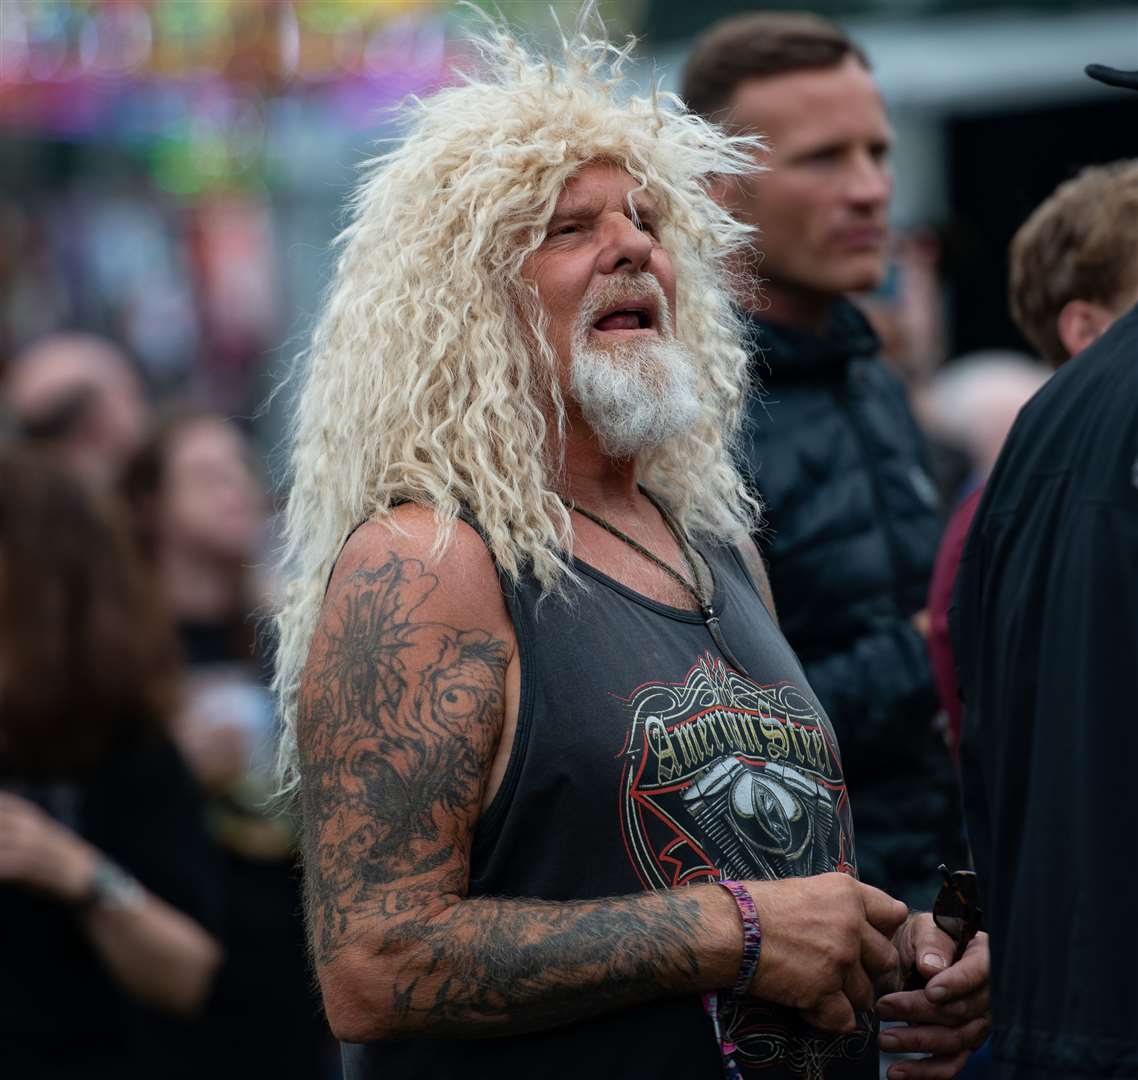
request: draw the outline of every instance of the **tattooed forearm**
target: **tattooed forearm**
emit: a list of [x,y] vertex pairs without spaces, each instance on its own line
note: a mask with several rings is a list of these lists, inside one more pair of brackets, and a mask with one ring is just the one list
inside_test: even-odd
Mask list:
[[460,628],[423,615],[440,583],[419,561],[391,554],[379,565],[368,563],[347,576],[330,599],[305,674],[299,719],[307,906],[315,957],[328,996],[337,992],[338,972],[363,958],[375,968],[364,981],[376,1033],[427,1031],[443,1034],[493,1034],[548,1026],[619,1005],[707,984],[708,930],[703,921],[711,890],[695,889],[620,900],[565,904],[466,898],[470,844],[503,717],[507,644],[484,630]]
[[713,890],[698,888],[604,901],[559,904],[489,899],[466,900],[435,921],[406,928],[419,939],[407,953],[408,967],[392,991],[396,1029],[445,1036],[499,1035],[547,1028],[637,1002],[700,988],[708,981],[700,956],[706,957],[710,943],[701,903]]

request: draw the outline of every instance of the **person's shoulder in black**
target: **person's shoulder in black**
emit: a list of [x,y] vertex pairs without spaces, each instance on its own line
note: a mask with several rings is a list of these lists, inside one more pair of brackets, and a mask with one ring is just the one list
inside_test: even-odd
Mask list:
[[120,748],[105,761],[86,787],[84,805],[86,839],[134,874],[151,891],[211,931],[218,931],[223,903],[218,852],[207,834],[203,794],[177,747],[165,733],[154,733]]
[[1138,307],[1056,374],[1021,412],[988,485],[962,558],[951,621],[964,711],[962,770],[968,826],[989,919],[996,979],[993,1047],[1002,1076],[1117,1075],[1138,1065],[1138,997],[1119,953],[1131,939],[1138,892],[1124,853],[1134,847],[1129,798],[1132,762],[1138,757],[1138,728],[1133,721],[1138,692]]

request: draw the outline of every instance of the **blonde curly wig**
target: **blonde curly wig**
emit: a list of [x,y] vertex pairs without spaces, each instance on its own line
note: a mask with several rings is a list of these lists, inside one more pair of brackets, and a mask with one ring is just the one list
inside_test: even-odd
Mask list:
[[308,353],[296,412],[283,551],[285,593],[278,619],[277,687],[284,721],[279,758],[282,791],[295,787],[295,715],[299,682],[329,575],[349,532],[364,519],[384,519],[401,500],[431,505],[440,523],[435,555],[445,550],[462,506],[479,521],[497,565],[508,575],[532,572],[547,591],[557,591],[572,574],[563,556],[571,536],[568,515],[557,495],[564,413],[535,295],[521,277],[522,262],[539,246],[564,183],[585,164],[602,159],[625,168],[660,203],[662,243],[671,255],[677,278],[676,332],[697,361],[702,413],[694,428],[645,455],[638,464],[642,484],[661,495],[690,533],[737,540],[755,526],[758,510],[731,461],[745,400],[747,359],[730,295],[729,264],[748,242],[748,230],[723,211],[707,193],[710,181],[754,171],[758,139],[728,135],[687,111],[673,95],[623,96],[623,67],[634,43],[617,48],[582,31],[563,41],[560,63],[532,53],[495,23],[477,45],[482,58],[478,73],[413,105],[409,131],[400,146],[373,162],[353,201],[353,220],[337,240],[339,256],[331,291]]

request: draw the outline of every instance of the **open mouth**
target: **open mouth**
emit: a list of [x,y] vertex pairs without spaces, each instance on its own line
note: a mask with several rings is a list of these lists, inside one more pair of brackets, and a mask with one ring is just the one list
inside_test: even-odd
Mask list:
[[599,316],[592,326],[594,330],[605,333],[621,331],[654,331],[656,327],[656,307],[650,300],[632,300],[613,306]]

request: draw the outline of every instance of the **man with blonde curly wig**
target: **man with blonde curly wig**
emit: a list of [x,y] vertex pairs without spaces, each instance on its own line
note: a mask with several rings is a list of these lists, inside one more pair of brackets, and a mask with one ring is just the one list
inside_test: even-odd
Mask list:
[[[304,823],[308,914],[327,1013],[343,1045],[347,1077],[679,1076],[876,1077],[872,1005],[911,970],[917,943],[952,952],[926,915],[907,921],[905,906],[856,880],[851,816],[834,734],[774,621],[762,566],[747,538],[757,512],[730,460],[744,401],[746,359],[724,274],[747,232],[707,195],[710,177],[749,170],[754,141],[722,134],[665,97],[619,99],[620,51],[578,37],[560,64],[533,57],[496,30],[483,45],[483,72],[421,103],[405,142],[379,162],[359,194],[300,398],[286,539],[292,586],[280,621],[279,686],[285,707],[284,777],[299,789]],[[966,1023],[983,1025],[984,972],[961,962],[938,976],[962,1048]]]

